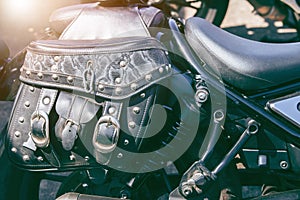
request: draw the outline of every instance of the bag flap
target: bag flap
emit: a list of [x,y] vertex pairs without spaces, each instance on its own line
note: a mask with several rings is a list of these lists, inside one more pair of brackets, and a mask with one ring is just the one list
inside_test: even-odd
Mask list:
[[142,37],[131,37],[129,38],[121,38],[104,40],[76,41],[65,41],[61,40],[53,41],[39,41],[33,42],[29,45],[24,64],[21,70],[21,74],[20,78],[23,82],[37,85],[78,91],[103,97],[113,99],[121,99],[129,97],[157,82],[171,75],[172,72],[170,63],[165,49],[159,41],[154,38]]

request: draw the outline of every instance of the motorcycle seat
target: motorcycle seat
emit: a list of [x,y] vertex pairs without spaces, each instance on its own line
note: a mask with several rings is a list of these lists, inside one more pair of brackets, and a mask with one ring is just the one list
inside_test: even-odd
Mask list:
[[218,75],[228,84],[236,88],[245,92],[255,92],[290,82],[295,81],[300,79],[300,43],[286,43],[282,44],[274,43],[265,43],[242,38],[227,32],[217,27],[203,19],[194,17],[187,20],[185,30],[185,35],[188,42],[199,58],[206,64],[205,66],[208,71]]

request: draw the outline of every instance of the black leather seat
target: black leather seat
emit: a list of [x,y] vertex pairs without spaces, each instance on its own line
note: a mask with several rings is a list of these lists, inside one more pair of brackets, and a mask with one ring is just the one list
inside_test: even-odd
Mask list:
[[263,43],[242,38],[227,32],[219,28],[200,18],[191,18],[186,22],[185,35],[189,43],[196,53],[198,57],[202,59],[207,65],[208,69],[220,75],[224,81],[238,89],[248,92],[262,90],[274,86],[286,83],[292,81],[300,80],[300,43],[278,44]]

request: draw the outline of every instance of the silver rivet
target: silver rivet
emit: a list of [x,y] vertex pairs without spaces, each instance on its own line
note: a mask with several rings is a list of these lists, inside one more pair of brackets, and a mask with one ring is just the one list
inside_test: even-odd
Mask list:
[[83,183],[82,186],[83,188],[87,188],[88,186],[88,184],[87,183]]
[[164,54],[169,55],[169,52],[167,51],[164,52],[166,53]]
[[145,98],[146,94],[145,96],[145,93],[141,93],[140,96],[141,98]]
[[129,144],[129,140],[127,139],[124,140],[124,145],[128,145]]
[[125,67],[127,63],[125,62],[127,61],[120,61],[119,65],[121,66],[119,67]]
[[25,155],[24,154],[23,159],[25,162],[30,160],[30,157],[27,155]]
[[44,97],[42,101],[44,105],[46,105],[50,104],[51,100],[50,97],[46,96],[47,97]]
[[76,158],[73,154],[69,156],[69,158],[71,161],[76,160],[74,159]]
[[88,156],[86,156],[84,157],[85,161],[87,161],[91,158]]
[[117,158],[122,158],[123,156],[122,152],[121,154],[120,152],[117,156]]
[[58,66],[56,65],[52,65],[51,68],[52,71],[58,71]]
[[288,162],[286,161],[281,161],[280,163],[280,167],[283,169],[287,169],[288,167]]
[[152,76],[153,75],[149,74],[145,76],[146,81],[151,81],[152,77]]
[[139,114],[140,112],[140,108],[139,107],[135,107],[134,106],[133,111],[135,114]]
[[131,90],[135,91],[137,89],[138,85],[136,83],[132,83],[134,84],[131,84]]
[[27,101],[24,103],[25,107],[29,107],[30,106],[30,102],[28,101]]
[[39,79],[43,79],[43,75],[40,71],[37,75]]
[[134,129],[136,125],[135,122],[129,122],[128,125],[131,129]]
[[161,67],[157,70],[159,70],[159,73],[163,73],[164,72],[164,68],[162,67]]
[[21,132],[20,131],[16,131],[15,134],[16,137],[20,137],[21,136]]
[[98,85],[98,91],[103,91],[105,89],[103,85]]
[[19,120],[20,123],[24,123],[25,119],[24,117],[20,117]]
[[122,80],[120,79],[122,78],[116,78],[115,81],[116,84],[120,84]]
[[56,81],[59,79],[58,75],[57,74],[53,74],[52,77],[53,80]]
[[118,96],[119,95],[122,93],[122,89],[120,88],[116,88],[115,92]]
[[34,92],[35,90],[35,88],[31,86],[30,89],[29,87],[30,92]]
[[56,62],[60,61],[60,56],[54,56],[54,61]]
[[116,110],[116,108],[112,106],[108,109],[108,113],[110,114],[114,114]]
[[42,156],[40,156],[36,159],[40,162],[43,162],[44,160]]
[[170,63],[169,65],[166,65],[165,68],[167,72],[168,72],[171,67]]
[[14,153],[18,152],[16,151],[18,150],[14,147],[10,149],[12,150],[11,151]]
[[31,74],[31,72],[30,71],[26,71],[26,75],[28,78]]
[[74,79],[73,77],[69,76],[67,78],[67,82],[69,83],[73,83]]

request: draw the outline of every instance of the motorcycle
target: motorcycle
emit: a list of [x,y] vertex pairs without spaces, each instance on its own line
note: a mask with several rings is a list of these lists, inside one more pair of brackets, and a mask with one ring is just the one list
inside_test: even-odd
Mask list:
[[103,1],[99,3],[82,4],[59,9],[50,18],[52,29],[47,34],[50,39],[32,42],[27,48],[6,64],[1,75],[1,94],[1,98],[14,98],[15,102],[8,125],[1,135],[0,179],[1,199],[125,199],[232,199],[243,198],[241,188],[248,185],[263,186],[263,191],[256,199],[299,199],[299,154],[300,150],[299,121],[300,104],[299,93],[299,43],[283,44],[269,44],[252,41],[233,35],[198,17],[188,19],[185,24],[172,18],[166,18],[160,10],[139,1]]

